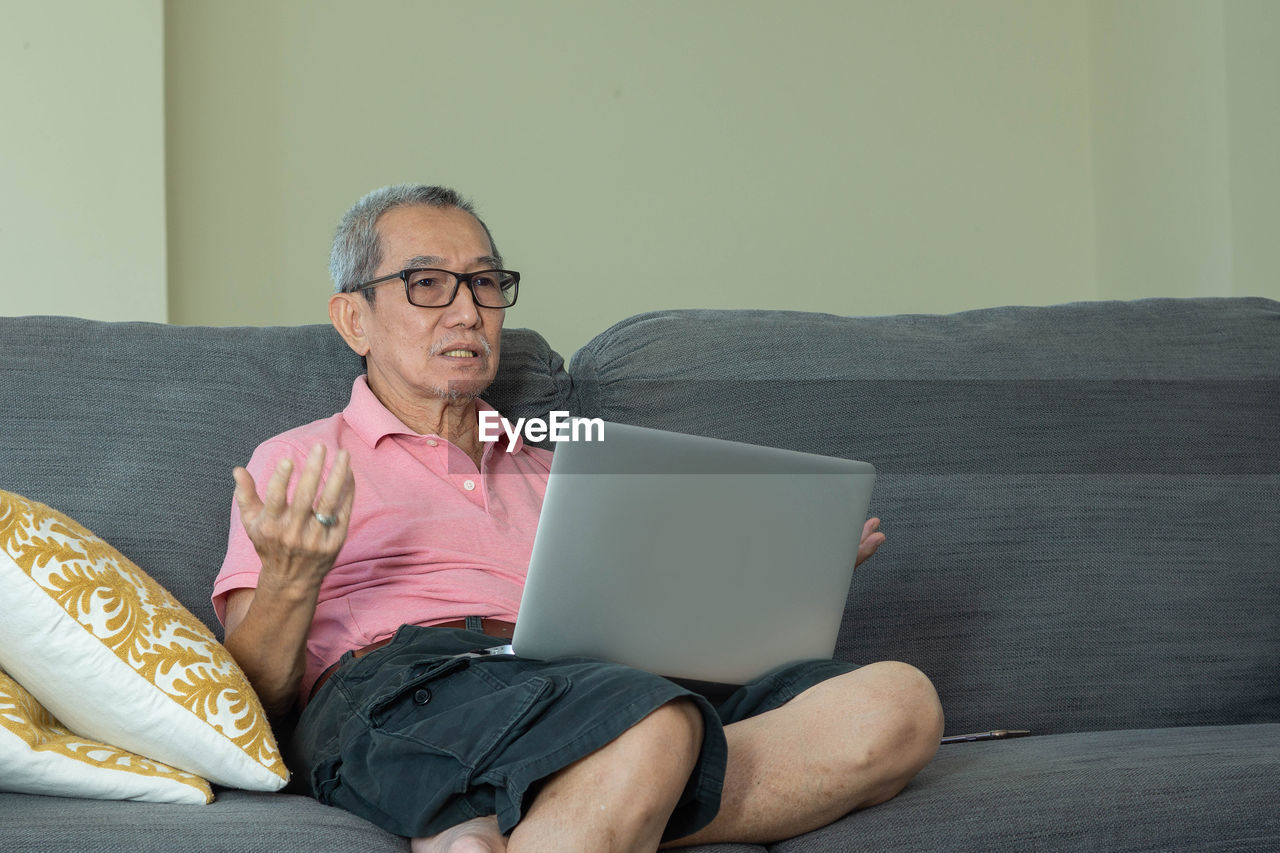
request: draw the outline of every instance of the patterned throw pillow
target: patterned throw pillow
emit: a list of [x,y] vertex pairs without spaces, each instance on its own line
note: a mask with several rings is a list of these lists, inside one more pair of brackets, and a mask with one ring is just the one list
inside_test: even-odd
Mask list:
[[213,802],[210,785],[202,778],[112,746],[74,735],[59,723],[25,690],[0,669],[0,766],[5,770],[0,776],[0,789],[23,793],[103,799],[119,799],[197,805]]
[[12,493],[0,491],[0,665],[71,731],[197,775],[223,786],[266,791],[280,790],[288,781],[288,773],[259,701],[241,670],[207,627],[145,573],[102,540],[61,513]]

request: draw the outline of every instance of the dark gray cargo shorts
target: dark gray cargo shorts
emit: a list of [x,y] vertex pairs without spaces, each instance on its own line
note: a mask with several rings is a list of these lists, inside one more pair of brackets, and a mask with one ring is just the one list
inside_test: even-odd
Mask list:
[[701,756],[664,835],[668,839],[686,836],[708,824],[718,811],[726,761],[725,725],[774,709],[818,682],[856,668],[840,661],[813,661],[780,668],[747,685],[715,694],[624,666],[583,658],[532,661],[507,655],[465,656],[504,641],[466,630],[404,626],[386,646],[358,659],[349,653],[304,709],[290,746],[290,763],[305,789],[320,802],[345,809],[401,836],[429,836],[479,816],[496,815],[503,834],[512,830],[541,782],[613,740],[662,705],[683,697],[696,703],[704,719],[704,735]]

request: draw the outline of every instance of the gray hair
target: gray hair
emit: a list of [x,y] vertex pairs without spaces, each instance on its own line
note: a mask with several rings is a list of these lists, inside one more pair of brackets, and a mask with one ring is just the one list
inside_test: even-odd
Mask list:
[[[381,188],[368,193],[344,214],[337,228],[332,244],[329,267],[336,293],[351,292],[359,285],[371,279],[382,261],[381,242],[375,223],[387,212],[400,207],[417,205],[458,208],[475,217],[488,237],[492,255],[501,263],[501,258],[488,227],[477,215],[472,204],[454,190],[439,186],[400,184]],[[365,290],[365,297],[372,303],[374,297],[374,289]]]

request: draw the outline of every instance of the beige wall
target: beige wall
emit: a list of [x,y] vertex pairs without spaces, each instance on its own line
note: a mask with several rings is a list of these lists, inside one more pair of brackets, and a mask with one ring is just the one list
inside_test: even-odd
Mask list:
[[1201,0],[1098,0],[1091,10],[1098,274],[1101,291],[1110,297],[1129,298],[1158,293],[1171,296],[1230,295],[1232,287],[1230,191],[1223,5]]
[[0,289],[0,315],[61,314],[112,320],[145,320],[163,322],[167,319],[163,83],[163,9],[161,0],[113,0],[108,4],[81,0],[0,0],[0,255],[7,273]]
[[340,212],[368,188],[399,181],[443,182],[473,195],[511,264],[526,274],[521,299],[507,323],[536,327],[565,352],[632,312],[681,306],[789,308],[850,314],[953,310],[1004,303],[1045,303],[1095,297],[1086,4],[1076,2],[863,2],[451,3],[188,2],[168,3],[171,270],[173,318],[177,322],[284,323],[324,319],[327,243]]
[[1090,11],[1097,229],[1097,269],[1100,295],[1115,298],[1151,296],[1258,295],[1280,298],[1280,171],[1274,167],[1280,144],[1280,56],[1274,48],[1280,38],[1280,4],[1270,0],[1093,0]]
[[1273,0],[1232,0],[1226,6],[1225,29],[1228,90],[1233,264],[1233,292],[1238,295],[1261,295],[1280,300],[1280,171],[1277,167],[1277,153],[1280,149],[1280,28],[1280,4]]
[[[1271,166],[1280,143],[1280,4],[1270,0],[917,0],[626,2],[555,0],[469,4],[407,0],[117,0],[111,4],[0,0],[0,87],[9,114],[0,131],[0,250],[18,273],[4,286],[2,314],[47,312],[213,324],[323,322],[328,238],[341,211],[368,188],[399,181],[447,182],[472,195],[526,284],[508,323],[538,328],[566,354],[606,326],[638,311],[685,306],[788,308],[850,314],[950,311],[991,305],[1164,295],[1255,294],[1280,298],[1280,178]],[[25,286],[68,255],[98,264],[95,276],[60,279],[58,288]]]

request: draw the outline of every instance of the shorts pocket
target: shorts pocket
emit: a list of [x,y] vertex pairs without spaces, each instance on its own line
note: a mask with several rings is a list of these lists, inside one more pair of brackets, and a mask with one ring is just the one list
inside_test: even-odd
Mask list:
[[464,770],[464,785],[501,756],[507,748],[532,726],[568,687],[567,679],[548,675],[531,675],[509,684],[498,682],[481,671],[483,664],[467,667],[438,667],[404,683],[396,692],[379,703],[369,719],[380,736],[397,739],[405,752],[423,751],[451,756]]
[[554,676],[532,676],[518,684],[501,689],[496,699],[501,698],[501,705],[495,704],[495,711],[500,708],[505,710],[500,723],[492,727],[490,738],[477,745],[473,761],[467,763],[473,776],[483,772],[495,763],[501,763],[500,758],[512,744],[533,727],[539,718],[561,696],[568,690],[569,682],[562,678]]
[[344,725],[340,758],[327,764],[312,781],[323,803],[342,807],[402,836],[430,835],[475,816],[497,813],[496,788],[484,780],[491,775],[504,776],[507,763],[522,761],[520,753],[532,739],[522,738],[570,687],[568,679],[538,674],[509,684],[476,672],[484,667],[465,657],[460,661],[437,662],[399,682]]
[[[402,674],[379,692],[366,706],[365,716],[370,726],[375,729],[383,726],[390,715],[408,699],[432,697],[431,684],[469,667],[473,658],[464,656],[455,656],[433,661],[405,669]],[[419,701],[414,704],[425,705],[426,702]]]

